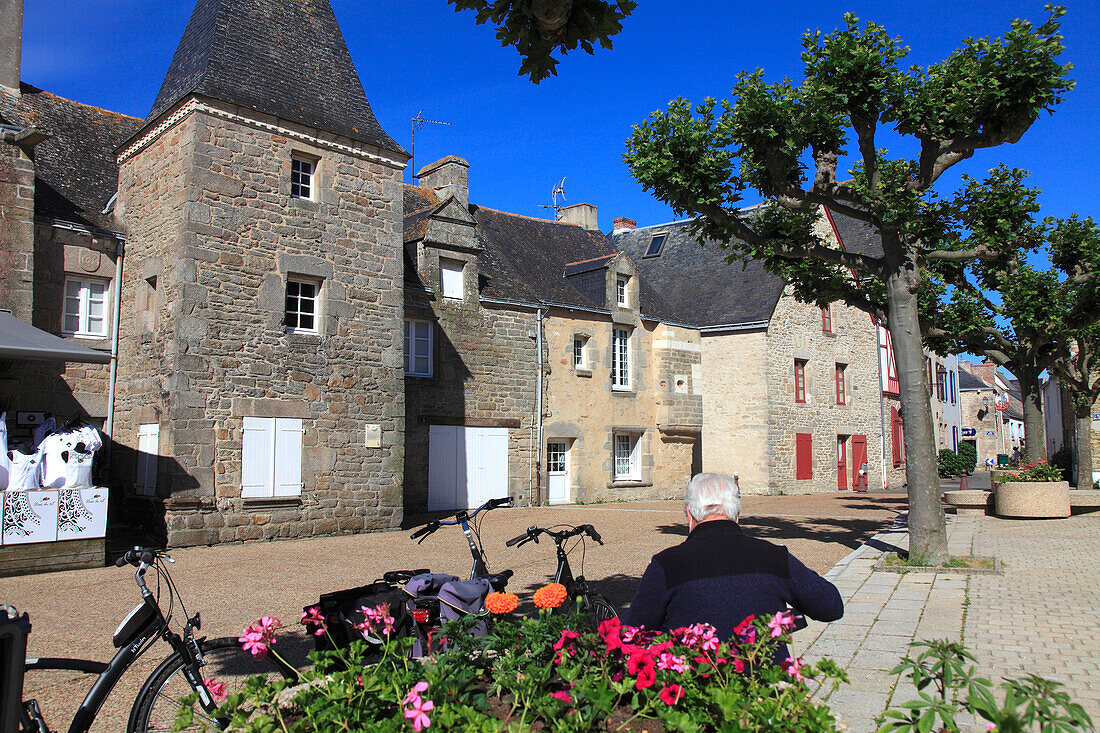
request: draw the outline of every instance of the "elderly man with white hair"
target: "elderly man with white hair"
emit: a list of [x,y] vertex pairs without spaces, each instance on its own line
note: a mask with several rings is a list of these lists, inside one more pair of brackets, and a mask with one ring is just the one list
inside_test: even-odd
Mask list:
[[687,487],[684,506],[690,533],[685,541],[655,555],[644,573],[633,602],[623,616],[624,623],[656,630],[667,630],[704,622],[713,625],[722,640],[730,639],[736,626],[750,615],[772,614],[790,608],[819,621],[835,621],[843,615],[843,603],[837,588],[794,558],[785,547],[744,535],[737,522],[742,511],[737,479],[719,474],[696,474]]

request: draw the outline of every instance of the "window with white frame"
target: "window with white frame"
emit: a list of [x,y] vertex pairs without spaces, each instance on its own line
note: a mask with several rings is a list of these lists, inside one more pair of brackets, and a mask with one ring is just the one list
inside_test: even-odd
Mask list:
[[629,305],[627,289],[628,279],[623,277],[618,277],[616,281],[616,295],[618,307],[626,307]]
[[285,304],[285,323],[288,333],[297,333],[318,334],[318,302],[319,284],[315,281],[288,278],[287,282]]
[[432,324],[426,321],[406,320],[404,326],[404,340],[405,372],[406,376],[431,377],[433,364],[432,355]]
[[65,283],[62,331],[64,335],[84,338],[101,339],[107,336],[108,291],[109,285],[108,281],[68,278]]
[[440,263],[442,296],[447,299],[455,299],[460,300],[464,298],[464,261],[441,258]]
[[562,441],[548,441],[547,445],[546,462],[548,473],[565,473],[567,466],[566,462],[567,444]]
[[242,429],[242,461],[241,498],[275,498],[300,496],[302,492],[302,420],[298,418],[274,418],[244,417]]
[[574,368],[580,370],[589,370],[588,353],[588,337],[583,335],[578,334],[573,337],[573,358]]
[[629,433],[614,433],[613,480],[640,480],[640,435]]
[[291,163],[291,197],[310,200],[314,199],[314,177],[316,169],[316,161],[293,156]]
[[612,384],[613,389],[629,390],[631,386],[630,329],[624,328],[613,328],[612,366],[611,370]]

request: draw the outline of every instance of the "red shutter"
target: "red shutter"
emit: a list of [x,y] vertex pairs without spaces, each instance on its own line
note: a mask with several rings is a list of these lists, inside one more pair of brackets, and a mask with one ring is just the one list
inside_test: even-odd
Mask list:
[[812,466],[812,435],[799,433],[796,436],[796,479],[810,479],[813,477]]
[[891,407],[891,429],[892,437],[893,465],[896,467],[904,463],[904,438],[901,418],[896,409],[897,408]]

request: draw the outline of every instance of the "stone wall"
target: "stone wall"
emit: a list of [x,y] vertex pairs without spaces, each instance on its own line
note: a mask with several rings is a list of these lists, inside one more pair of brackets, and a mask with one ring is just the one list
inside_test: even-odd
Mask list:
[[34,164],[28,153],[15,144],[0,141],[0,220],[3,224],[0,228],[0,308],[11,310],[15,317],[30,323],[33,317],[34,255]]
[[771,475],[771,459],[768,437],[770,395],[767,374],[769,335],[763,330],[705,335],[701,338],[702,352],[703,394],[702,471],[728,474],[738,473],[741,490],[744,494],[768,494]]
[[[866,436],[868,480],[869,487],[880,485],[881,431],[876,327],[866,313],[838,304],[832,304],[832,333],[823,332],[821,309],[813,305],[800,303],[788,294],[780,298],[768,329],[766,367],[769,420],[768,441],[772,464],[769,488],[771,493],[818,493],[835,491],[842,487],[838,480],[839,439],[845,439],[846,467],[843,487],[851,490],[853,471],[852,435]],[[797,432],[812,435],[812,479],[796,479],[795,444]],[[805,403],[795,402],[794,367],[796,359],[806,361]],[[845,364],[845,405],[837,404],[836,364]]]
[[[159,493],[164,500],[169,541],[177,545],[361,531],[396,526],[401,522],[404,421],[400,163],[307,128],[280,128],[275,120],[242,118],[237,110],[199,107],[121,164],[119,196],[133,260],[125,275],[124,300],[131,314],[122,330],[126,366],[120,369],[119,441],[135,450],[138,424],[160,423]],[[241,499],[243,417],[301,417],[303,490],[299,499]],[[318,334],[289,333],[284,324],[286,284],[289,275],[319,283]],[[314,200],[290,198],[291,154],[317,158]],[[368,425],[381,428],[381,447],[367,447],[364,437]]]
[[433,372],[431,377],[407,376],[405,382],[405,421],[406,425],[404,499],[407,512],[424,511],[428,506],[429,434],[431,425],[461,425],[469,427],[508,427],[508,492],[520,505],[532,502],[535,458],[533,451],[538,373],[535,333],[536,315],[535,309],[516,309],[480,304],[472,295],[462,302],[438,298],[432,293],[410,289],[406,291],[406,318],[432,322],[433,340]]
[[[994,409],[994,391],[990,390],[968,390],[960,393],[962,412],[962,426],[975,429],[976,435],[968,440],[976,441],[978,471],[984,469],[987,460],[992,459],[996,462],[998,454],[1011,454],[1012,450],[1007,427],[1002,418],[1002,413]],[[987,398],[988,404],[983,404],[982,399]]]
[[[697,331],[642,320],[628,309],[617,309],[612,316],[555,308],[550,310],[543,329],[550,368],[547,383],[547,407],[543,441],[563,440],[568,444],[571,500],[586,501],[663,498],[681,495],[692,470],[701,425],[702,385],[699,377],[700,349]],[[612,330],[616,324],[631,326],[631,389],[613,389],[611,380]],[[636,435],[639,442],[640,475],[637,481],[615,480],[613,472],[613,436],[620,432]],[[586,339],[587,368],[574,367],[573,344],[575,335]]]

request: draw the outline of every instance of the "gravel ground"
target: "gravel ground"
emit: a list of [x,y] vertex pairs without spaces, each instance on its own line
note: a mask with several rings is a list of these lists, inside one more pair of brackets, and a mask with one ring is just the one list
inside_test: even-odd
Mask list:
[[[458,528],[445,527],[418,545],[401,532],[179,549],[170,568],[190,613],[202,610],[203,633],[212,637],[234,635],[262,614],[280,616],[290,627],[278,645],[296,659],[312,644],[294,625],[303,607],[324,592],[368,583],[387,569],[426,567],[463,576],[469,573],[470,556]],[[628,603],[651,555],[686,537],[686,524],[680,502],[667,501],[499,510],[488,513],[481,530],[490,569],[516,571],[509,588],[523,596],[547,581],[556,567],[552,541],[505,549],[503,542],[531,525],[592,523],[604,538],[604,547],[589,542],[583,558],[583,573],[620,608]],[[114,653],[110,636],[126,612],[140,601],[131,571],[112,567],[0,579],[0,600],[30,613],[34,628],[27,653],[32,656],[70,656],[107,661]],[[906,506],[904,495],[875,493],[860,496],[846,493],[806,496],[744,497],[742,524],[748,534],[784,544],[809,567],[822,573],[877,532],[884,530]],[[53,729],[64,729],[92,679],[76,673],[48,673],[61,678],[28,680],[24,696],[38,698]],[[159,643],[131,669],[108,699],[93,730],[108,733],[123,731],[130,706],[142,681],[170,650]],[[575,575],[581,572],[582,552],[579,548],[569,556]],[[418,518],[410,518],[405,526],[414,527]]]

